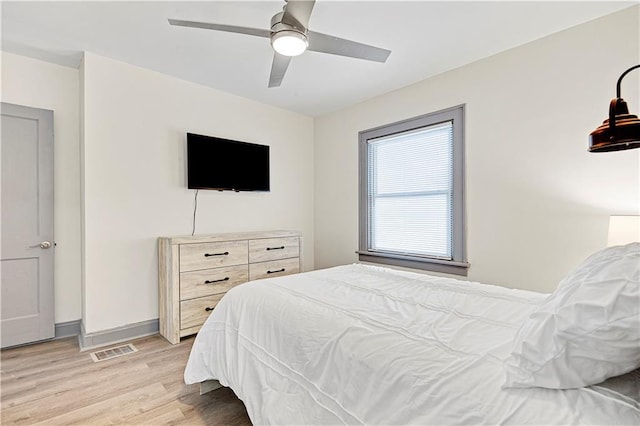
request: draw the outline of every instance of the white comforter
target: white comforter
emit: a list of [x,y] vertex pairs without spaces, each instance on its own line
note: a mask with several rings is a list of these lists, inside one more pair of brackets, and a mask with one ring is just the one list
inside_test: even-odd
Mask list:
[[616,391],[598,386],[576,390],[503,389],[502,361],[509,353],[513,336],[526,317],[546,295],[362,265],[349,265],[302,274],[251,282],[234,288],[224,296],[197,336],[184,375],[187,384],[214,379],[231,388],[243,400],[253,424],[640,424],[640,404]]

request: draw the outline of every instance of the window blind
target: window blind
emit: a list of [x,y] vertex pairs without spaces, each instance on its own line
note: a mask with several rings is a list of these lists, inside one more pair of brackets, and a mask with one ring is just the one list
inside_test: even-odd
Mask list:
[[453,121],[448,121],[418,129],[369,140],[367,145],[368,167],[368,178],[369,250],[408,254],[452,260],[453,146]]

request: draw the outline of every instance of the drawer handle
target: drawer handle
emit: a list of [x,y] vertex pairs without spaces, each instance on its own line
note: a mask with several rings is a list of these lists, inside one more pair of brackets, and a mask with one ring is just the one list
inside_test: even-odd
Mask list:
[[284,268],[277,270],[273,271],[269,270],[268,269],[267,274],[271,274],[275,273],[284,272],[285,270],[285,268]]
[[229,279],[229,277],[224,277],[226,278],[215,280],[205,280],[204,283],[207,284],[215,283],[219,282],[228,281]]
[[205,257],[218,256],[224,256],[229,255],[229,251],[222,253],[205,253],[204,255]]
[[205,310],[205,311],[209,312],[207,311],[213,311],[214,309],[214,307],[206,307]]
[[266,249],[267,251],[276,250],[281,250],[285,248],[285,246],[282,246],[278,247],[267,247]]

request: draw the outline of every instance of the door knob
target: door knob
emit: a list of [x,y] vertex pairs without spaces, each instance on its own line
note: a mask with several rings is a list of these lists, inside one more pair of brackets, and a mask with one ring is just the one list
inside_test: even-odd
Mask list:
[[40,247],[43,249],[49,249],[52,245],[52,243],[48,241],[44,241],[40,243]]
[[43,249],[48,249],[52,247],[52,243],[48,241],[44,241],[39,244],[33,246],[29,246],[30,248],[34,248],[39,247]]

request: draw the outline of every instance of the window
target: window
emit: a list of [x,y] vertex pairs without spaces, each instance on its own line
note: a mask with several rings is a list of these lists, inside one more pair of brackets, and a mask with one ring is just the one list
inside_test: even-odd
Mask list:
[[464,227],[464,160],[463,131],[464,105],[365,131],[359,133],[360,191],[360,260],[462,275],[466,275],[468,266],[466,259]]

